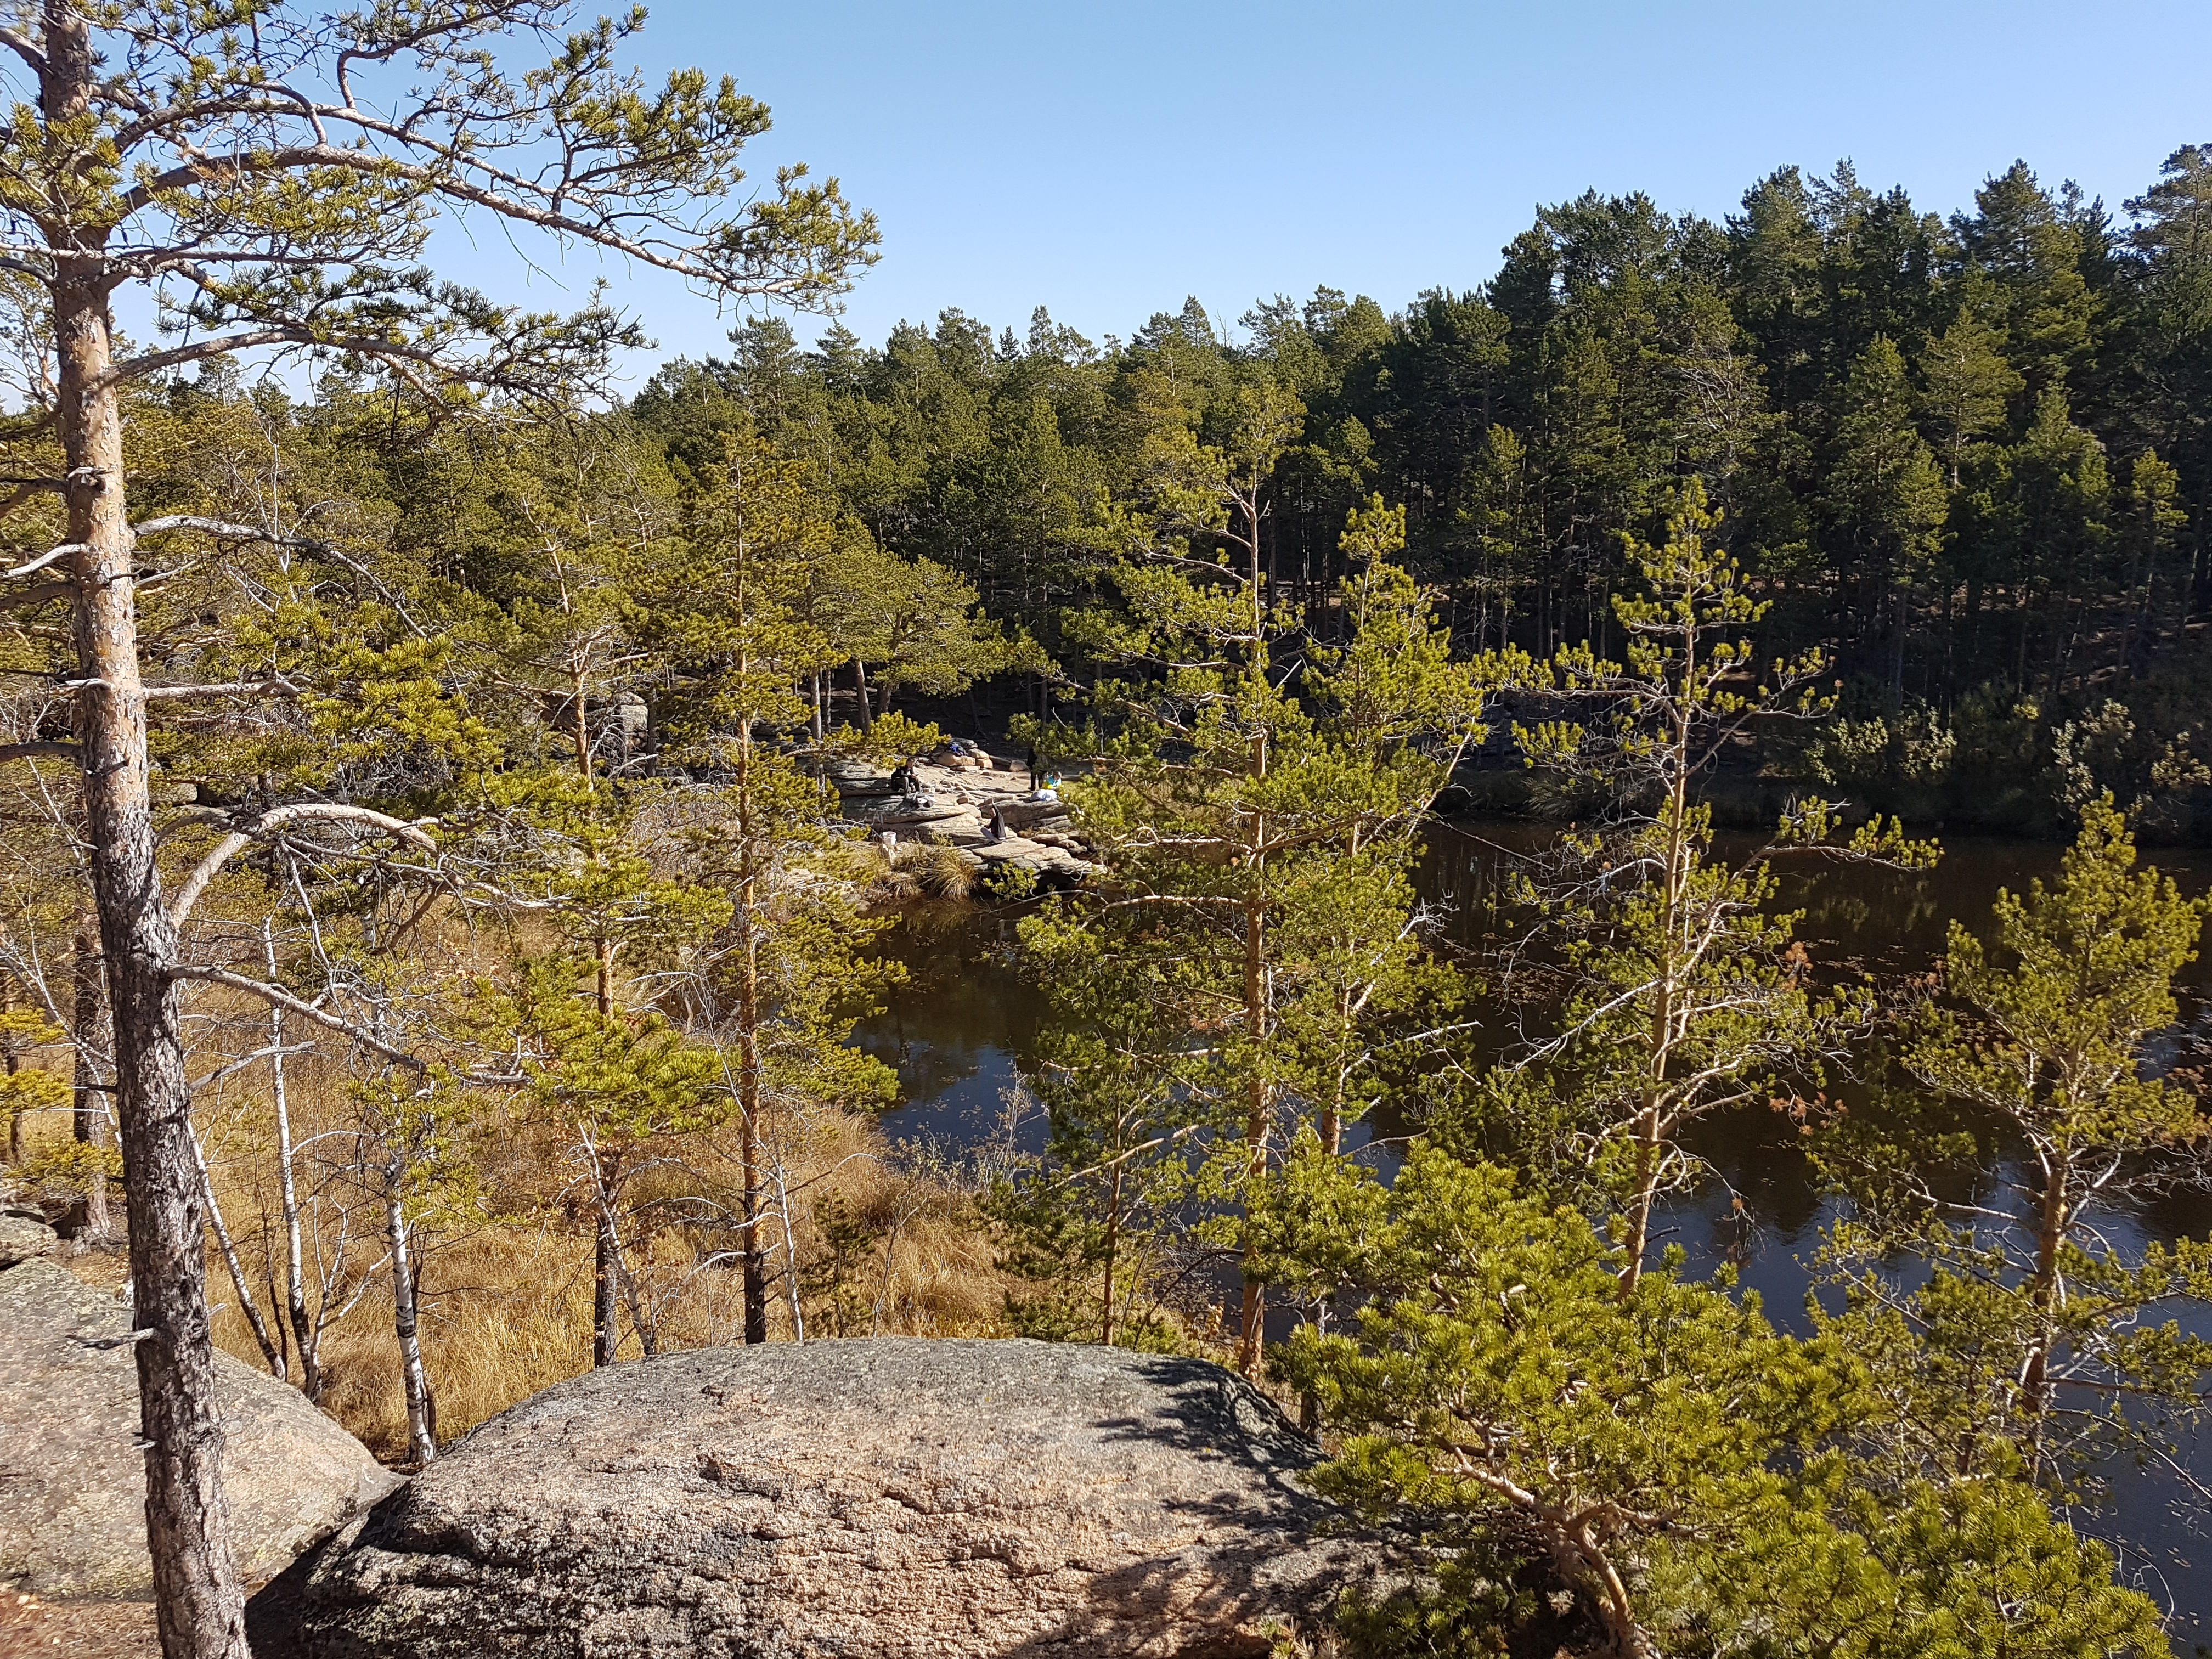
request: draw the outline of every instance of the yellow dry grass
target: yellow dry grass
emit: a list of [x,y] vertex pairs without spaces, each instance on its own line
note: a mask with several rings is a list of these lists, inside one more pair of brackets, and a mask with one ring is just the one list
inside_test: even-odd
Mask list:
[[[807,1335],[1002,1334],[1006,1287],[958,1171],[890,1146],[872,1118],[828,1106],[791,1103],[763,1127],[786,1194],[789,1231],[778,1212],[763,1227],[772,1269],[770,1340],[794,1335],[784,1274],[795,1256]],[[422,1226],[421,1334],[442,1443],[591,1364],[592,1304],[591,1229],[578,1201],[578,1170],[557,1134],[508,1119],[489,1097],[465,1148],[470,1190]],[[373,1166],[356,1157],[359,1109],[342,1059],[310,1052],[286,1064],[301,1186],[349,1212],[348,1269],[338,1295],[360,1298],[322,1338],[323,1407],[386,1462],[404,1458],[408,1437],[388,1273],[372,1268],[385,1249]],[[217,1205],[234,1238],[250,1294],[274,1337],[289,1346],[282,1317],[283,1239],[270,1070],[264,1061],[246,1067],[194,1101]],[[640,1244],[630,1257],[664,1350],[731,1342],[743,1338],[742,1281],[734,1260],[705,1261],[735,1250],[732,1228],[668,1225]],[[655,1148],[667,1165],[632,1190],[629,1201],[700,1193],[733,1210],[739,1189],[733,1127]],[[252,1000],[219,991],[194,999],[196,1073],[267,1042],[266,1009]],[[210,1238],[207,1278],[217,1343],[251,1365],[267,1364],[222,1255]],[[452,979],[479,968],[501,942],[434,920],[422,941],[426,974]],[[27,1114],[21,1139],[27,1157],[70,1139],[67,1110]],[[621,1358],[642,1352],[626,1305]],[[119,1253],[82,1262],[121,1270]],[[64,1068],[59,1048],[32,1062]]]
[[[942,1171],[906,1168],[867,1118],[817,1111],[801,1135],[787,1132],[794,1224],[792,1231],[805,1291],[800,1309],[811,1335],[1003,1335],[1004,1280],[957,1184]],[[589,1228],[549,1202],[529,1214],[497,1217],[426,1237],[420,1327],[441,1443],[591,1364],[593,1271]],[[352,1312],[324,1339],[325,1408],[387,1462],[404,1459],[408,1436],[388,1275],[380,1272]],[[740,1341],[744,1325],[741,1279],[734,1261],[702,1266],[697,1237],[672,1228],[633,1255],[632,1267],[651,1301],[663,1351]],[[265,1364],[219,1255],[210,1251],[209,1272],[217,1342],[247,1364]],[[217,1195],[234,1218],[252,1215],[265,1194],[265,1177],[242,1157],[218,1164]],[[817,1219],[818,1203],[873,1235],[836,1282],[824,1283],[830,1250]],[[270,1236],[233,1222],[242,1261],[267,1319]],[[788,1296],[781,1280],[771,1286],[770,1340],[793,1337]],[[784,1267],[787,1246],[778,1219],[764,1227],[774,1269]],[[643,1351],[625,1306],[621,1358],[638,1358]],[[537,1170],[539,1191],[558,1185],[558,1170]]]

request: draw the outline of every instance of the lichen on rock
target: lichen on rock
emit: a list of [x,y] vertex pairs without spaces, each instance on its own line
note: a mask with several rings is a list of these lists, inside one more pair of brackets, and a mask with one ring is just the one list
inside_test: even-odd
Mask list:
[[404,1492],[302,1561],[255,1601],[255,1652],[264,1659],[479,1659],[479,1656],[712,1656],[866,1655],[873,1659],[1015,1659],[1018,1656],[1265,1654],[1273,1632],[1327,1618],[1342,1590],[1380,1569],[1380,1547],[1301,1484],[1318,1453],[1262,1395],[1223,1369],[1196,1360],[1040,1342],[878,1339],[690,1352],[600,1370],[559,1385],[473,1431]]

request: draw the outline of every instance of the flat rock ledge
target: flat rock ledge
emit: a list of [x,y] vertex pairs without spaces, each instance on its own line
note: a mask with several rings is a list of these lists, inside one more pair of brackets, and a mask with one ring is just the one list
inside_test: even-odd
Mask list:
[[[141,1598],[151,1594],[151,1565],[146,1542],[137,1381],[127,1310],[52,1260],[52,1233],[17,1213],[0,1220],[0,1589],[46,1601]],[[400,1484],[356,1439],[287,1385],[218,1352],[216,1386],[228,1437],[222,1466],[236,1550],[249,1580],[265,1579]]]
[[1275,1633],[1326,1620],[1344,1589],[1379,1571],[1382,1551],[1299,1482],[1319,1454],[1268,1401],[1229,1372],[1200,1361],[1036,1341],[873,1339],[690,1352],[604,1369],[560,1384],[476,1430],[406,1487],[309,1555],[256,1598],[250,1613],[256,1659],[1078,1659],[1078,1656],[1259,1656]]

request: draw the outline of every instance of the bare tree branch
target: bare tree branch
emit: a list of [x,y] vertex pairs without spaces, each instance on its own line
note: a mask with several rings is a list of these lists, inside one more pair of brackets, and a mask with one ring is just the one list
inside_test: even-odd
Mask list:
[[249,824],[232,831],[206,855],[186,878],[168,907],[172,920],[180,929],[213,879],[229,859],[253,841],[265,837],[288,823],[307,820],[339,820],[368,823],[379,830],[434,853],[436,842],[420,827],[367,808],[340,804],[307,802],[280,806],[262,813]]
[[374,1054],[419,1073],[428,1069],[418,1057],[386,1042],[371,1033],[279,988],[226,969],[208,966],[180,963],[169,965],[167,971],[170,977],[218,984],[262,998],[271,1004],[345,1036]]

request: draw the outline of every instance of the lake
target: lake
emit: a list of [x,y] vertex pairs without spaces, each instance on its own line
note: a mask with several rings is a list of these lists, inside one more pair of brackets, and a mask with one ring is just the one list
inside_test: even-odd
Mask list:
[[[860,1045],[898,1068],[904,1103],[883,1121],[893,1139],[933,1139],[963,1147],[991,1137],[1047,1012],[1044,993],[1012,952],[1018,913],[1003,909],[922,909],[911,913],[888,938],[887,948],[908,965],[910,980],[855,1036]],[[1923,971],[1941,951],[1951,917],[1984,932],[1996,891],[2056,872],[2062,848],[2054,843],[1948,836],[1937,868],[1917,874],[1816,864],[1786,877],[1780,906],[1805,912],[1799,932],[1817,965],[1897,975]],[[1668,1206],[1663,1241],[1683,1246],[1694,1273],[1733,1261],[1778,1323],[1802,1328],[1808,1261],[1835,1206],[1814,1187],[1795,1129],[1776,1113],[1753,1109],[1707,1122],[1691,1143],[1712,1168],[1710,1179]],[[2118,1501],[2113,1514],[2089,1518],[2085,1528],[2130,1540],[2123,1570],[2177,1614],[2173,1633],[2179,1653],[2212,1641],[2212,1542],[2201,1504],[2172,1476],[2131,1468],[2112,1471]],[[1443,939],[1455,945],[1478,945],[1509,863],[1554,832],[1529,822],[1457,820],[1436,829],[1420,875],[1423,897],[1444,909]],[[2123,1244],[2212,1231],[2212,1194],[2189,1191],[2118,1219],[2111,1231]],[[2154,848],[2142,856],[2195,894],[2212,886],[2212,854]],[[2212,974],[2202,959],[2184,972],[2183,1021],[2204,1019]],[[2183,1450],[2197,1476],[2212,1485],[2212,1438]],[[1385,1119],[1372,1127],[1386,1142],[1403,1127]]]

